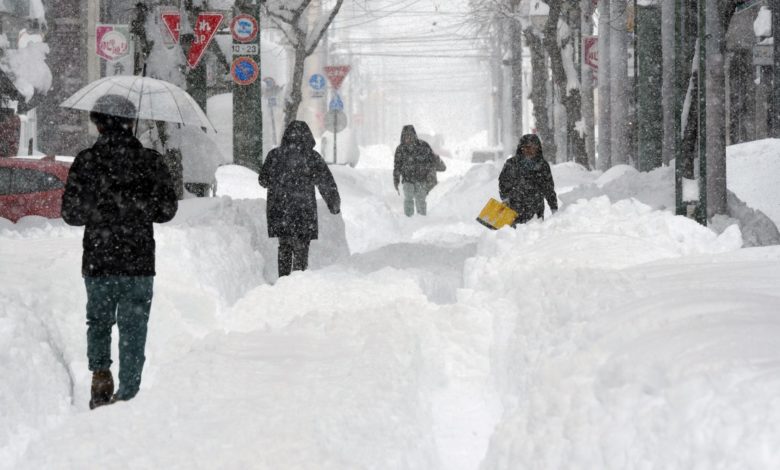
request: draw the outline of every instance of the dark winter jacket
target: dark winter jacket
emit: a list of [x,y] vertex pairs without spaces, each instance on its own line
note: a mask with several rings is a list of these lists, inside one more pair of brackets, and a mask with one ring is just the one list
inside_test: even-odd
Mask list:
[[501,199],[507,201],[509,206],[519,214],[516,223],[524,223],[536,216],[542,218],[544,214],[544,200],[546,199],[551,210],[558,210],[557,198],[554,187],[554,183],[549,164],[539,155],[529,160],[524,157],[519,153],[507,160],[499,176],[499,191]]
[[281,146],[272,150],[267,156],[259,175],[259,185],[268,188],[267,215],[268,231],[269,237],[286,237],[312,240],[318,238],[318,220],[315,187],[318,188],[331,213],[336,214],[340,212],[340,196],[333,176],[321,155],[314,150],[315,142],[307,123],[300,121],[293,121],[285,131]]
[[113,276],[155,276],[155,247],[153,223],[162,223],[171,220],[177,211],[178,203],[170,174],[160,154],[153,150],[146,149],[128,131],[113,131],[101,135],[93,147],[80,152],[71,166],[63,197],[62,214],[66,223],[77,226],[84,226],[82,274],[88,277]]
[[446,167],[439,157],[435,154],[428,143],[419,139],[413,126],[407,125],[402,129],[401,142],[395,151],[393,176],[395,188],[399,186],[399,182],[414,183],[427,183],[430,190],[436,183],[436,171],[444,171]]

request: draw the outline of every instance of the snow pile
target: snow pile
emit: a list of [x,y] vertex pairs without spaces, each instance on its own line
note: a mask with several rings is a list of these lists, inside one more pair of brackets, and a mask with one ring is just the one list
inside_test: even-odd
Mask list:
[[[780,233],[777,228],[780,221],[780,193],[771,176],[780,172],[780,161],[777,141],[767,140],[728,147],[728,179],[730,191],[728,202],[731,217],[717,217],[711,223],[713,229],[722,230],[734,223],[738,223],[744,236],[745,246],[763,246],[780,244]],[[587,199],[606,195],[612,201],[634,198],[658,210],[675,212],[674,166],[665,166],[649,172],[640,172],[628,165],[619,165],[608,170],[592,183],[581,185],[568,192],[558,195],[564,204],[571,204],[581,199]],[[764,208],[769,216],[763,214]]]
[[446,172],[430,197],[430,216],[405,218],[389,167],[331,167],[342,195],[342,217],[331,216],[320,206],[321,240],[312,244],[312,270],[275,280],[276,244],[266,238],[264,191],[257,187],[257,174],[238,166],[224,166],[217,172],[221,198],[186,200],[173,222],[156,227],[158,266],[142,392],[135,400],[88,412],[89,374],[85,365],[83,280],[79,277],[81,230],[36,217],[0,227],[0,376],[0,409],[9,410],[0,421],[0,468],[99,468],[118,465],[132,468],[491,469],[773,468],[780,459],[780,409],[779,324],[780,247],[743,249],[739,227],[724,220],[721,234],[632,197],[651,197],[668,173],[639,174],[624,168],[601,174],[568,163],[552,167],[559,188],[570,189],[561,198],[588,192],[592,197],[571,199],[553,217],[493,233],[473,221],[486,198],[496,194],[501,163],[492,162]]
[[358,168],[373,168],[392,169],[394,164],[394,150],[388,146],[384,145],[373,145],[366,147],[361,147],[361,155],[358,164]]
[[463,303],[481,304],[496,317],[492,362],[505,412],[493,436],[482,469],[625,468],[770,468],[780,456],[771,443],[780,437],[774,424],[780,417],[780,405],[774,397],[780,388],[775,340],[780,331],[776,316],[780,302],[775,286],[780,282],[780,249],[740,250],[739,231],[733,226],[719,236],[693,222],[627,199],[613,204],[603,197],[570,205],[551,220],[483,237],[478,256],[468,262]]
[[753,24],[754,35],[758,38],[765,38],[772,35],[772,12],[770,8],[766,6],[762,6],[757,14]]
[[777,177],[780,173],[780,139],[766,139],[757,141],[734,145],[727,147],[727,177],[729,189],[749,206],[764,213],[778,225],[780,225],[780,187],[777,183]]
[[[0,253],[5,265],[26,268],[0,270],[0,369],[4,378],[0,391],[0,408],[8,411],[0,422],[0,461],[12,462],[11,457],[21,451],[40,429],[57,423],[65,414],[73,412],[71,405],[85,403],[90,381],[85,361],[84,326],[85,292],[80,274],[82,229],[67,226],[60,220],[51,221],[37,217],[26,217],[19,224],[0,227]],[[188,353],[196,340],[219,328],[218,316],[251,289],[276,279],[276,241],[267,239],[264,200],[234,201],[228,198],[181,200],[179,212],[172,222],[155,228],[157,244],[157,273],[147,352],[149,366],[145,372],[143,388],[154,386],[159,369],[163,364]],[[323,206],[320,211],[322,241],[312,242],[311,265],[319,268],[348,256],[343,224]]]
[[0,57],[0,69],[9,75],[15,86],[28,102],[36,92],[46,93],[52,86],[52,74],[45,60],[50,50],[46,43],[29,43],[26,48],[18,49],[5,49]]

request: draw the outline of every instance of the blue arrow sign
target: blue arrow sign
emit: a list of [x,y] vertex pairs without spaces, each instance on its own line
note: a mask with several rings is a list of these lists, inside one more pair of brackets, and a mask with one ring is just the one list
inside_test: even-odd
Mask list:
[[329,104],[329,110],[332,111],[343,111],[344,109],[344,104],[340,96],[341,95],[335,94],[333,98],[331,100]]
[[319,74],[312,74],[309,80],[309,84],[312,89],[316,91],[319,91],[324,89],[327,83],[326,79],[323,75]]

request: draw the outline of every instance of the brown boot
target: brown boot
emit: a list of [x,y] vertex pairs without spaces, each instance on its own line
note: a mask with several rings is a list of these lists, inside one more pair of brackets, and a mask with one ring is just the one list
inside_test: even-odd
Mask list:
[[91,410],[103,405],[109,404],[114,391],[114,384],[112,375],[110,369],[93,371],[91,394],[91,399],[89,404]]

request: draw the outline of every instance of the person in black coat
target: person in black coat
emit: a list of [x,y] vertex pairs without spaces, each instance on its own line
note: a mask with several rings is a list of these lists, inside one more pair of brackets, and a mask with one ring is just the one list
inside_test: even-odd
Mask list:
[[[155,272],[155,245],[153,224],[170,221],[177,211],[178,203],[171,176],[160,154],[144,147],[132,134],[133,117],[136,112],[134,105],[125,98],[117,95],[105,95],[97,100],[89,116],[100,134],[94,146],[79,153],[71,166],[62,201],[62,215],[65,222],[75,226],[84,226],[82,270],[87,292],[87,352],[89,369],[93,371],[91,409],[116,400],[128,400],[138,394],[145,357],[144,353]],[[115,396],[111,370],[111,332],[114,322],[119,326],[119,387]]]
[[446,171],[446,165],[433,151],[428,143],[418,138],[413,125],[407,125],[402,128],[401,141],[395,152],[393,177],[395,190],[399,192],[399,183],[403,183],[404,197],[404,209],[405,215],[410,217],[414,215],[416,206],[418,215],[427,215],[427,195],[437,182],[436,171]]
[[288,275],[294,270],[307,270],[310,241],[318,238],[318,220],[315,187],[318,188],[330,211],[334,215],[340,213],[340,196],[333,176],[321,155],[314,150],[315,141],[311,131],[307,124],[301,121],[292,121],[286,129],[280,146],[269,152],[259,174],[259,184],[268,189],[267,214],[268,233],[271,238],[279,237],[278,268],[279,278]]
[[513,225],[520,223],[525,223],[535,217],[544,218],[544,200],[546,199],[551,210],[554,214],[558,209],[557,196],[555,192],[553,179],[549,164],[543,158],[542,148],[540,139],[534,133],[522,136],[515,155],[507,160],[499,176],[499,193],[501,198],[507,205],[519,214]]

